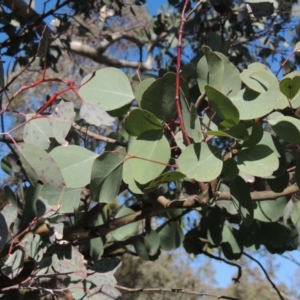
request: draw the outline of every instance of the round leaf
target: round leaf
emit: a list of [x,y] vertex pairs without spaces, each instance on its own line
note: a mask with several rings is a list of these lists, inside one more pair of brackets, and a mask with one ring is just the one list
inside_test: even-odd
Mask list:
[[164,224],[157,229],[157,233],[158,233],[160,240],[160,245],[163,250],[168,251],[178,248],[180,246],[182,242],[184,237],[182,229],[177,221],[171,221]]
[[237,156],[238,158],[237,163],[239,170],[248,174],[255,176],[261,177],[265,177],[271,175],[274,171],[278,169],[279,163],[277,156],[268,146],[264,145],[257,145],[244,149],[239,152]]
[[79,90],[79,94],[85,102],[91,103],[99,106],[106,111],[111,110],[119,108],[132,101],[134,97],[130,83],[126,75],[120,70],[112,67],[107,67],[109,68],[104,68],[86,76],[81,82],[82,86]]
[[185,174],[188,178],[197,180],[198,181],[210,181],[218,177],[222,171],[223,163],[221,155],[221,150],[213,146],[209,145],[205,143],[197,143],[190,145],[183,151],[178,160],[179,171]]

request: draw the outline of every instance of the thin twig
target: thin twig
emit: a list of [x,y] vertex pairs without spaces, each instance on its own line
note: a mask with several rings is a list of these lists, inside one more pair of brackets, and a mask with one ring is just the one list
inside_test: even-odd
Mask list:
[[232,280],[236,283],[238,283],[242,275],[242,267],[239,265],[235,263],[229,261],[225,259],[218,256],[216,256],[205,251],[202,251],[203,254],[207,256],[216,260],[221,261],[229,265],[234,266],[238,268],[238,274],[236,278],[232,278]]
[[243,251],[243,255],[244,255],[252,260],[258,264],[262,270],[265,275],[267,279],[271,284],[272,286],[276,291],[278,295],[281,300],[284,300],[284,297],[283,297],[278,289],[274,283],[269,276],[267,272],[261,263],[253,257],[244,252]]
[[185,294],[210,297],[217,299],[219,299],[239,300],[238,298],[226,296],[219,296],[207,293],[193,291],[179,288],[175,289],[163,288],[129,288],[117,285],[115,285],[116,288],[120,290],[126,291],[132,293],[141,292],[145,292],[156,293],[154,292],[161,293],[168,293]]
[[125,147],[127,146],[127,143],[125,142],[120,141],[106,137],[105,136],[94,133],[85,128],[80,126],[74,122],[73,121],[72,125],[75,129],[79,131],[96,140],[105,141],[103,142],[114,144]]

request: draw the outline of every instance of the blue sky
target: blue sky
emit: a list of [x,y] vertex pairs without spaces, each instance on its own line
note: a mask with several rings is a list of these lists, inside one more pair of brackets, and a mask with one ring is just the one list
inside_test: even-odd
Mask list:
[[[288,286],[294,286],[296,283],[295,278],[299,277],[300,268],[296,264],[292,263],[279,255],[274,255],[274,264],[278,264],[278,272],[277,272],[279,280],[284,282]],[[225,263],[215,261],[213,264],[216,270],[216,280],[218,283],[219,287],[226,287],[232,283],[232,278],[236,273],[236,268],[227,266]],[[152,15],[156,14],[158,10],[163,4],[167,4],[169,2],[166,0],[162,0],[158,1],[152,0],[147,0],[147,6],[149,10]],[[207,261],[207,257],[199,256],[191,262],[193,268],[197,269]],[[300,262],[300,255],[299,251],[288,252],[287,255],[292,255],[293,258],[299,262]],[[253,255],[263,263],[267,268],[267,263],[261,256],[254,253],[246,250],[247,253]],[[44,1],[36,0],[37,6],[37,10],[41,12],[43,5]],[[47,3],[47,8],[50,9],[55,2],[56,1],[52,0]],[[47,22],[51,22],[51,17],[47,18]],[[8,62],[6,58],[6,66]],[[298,282],[299,285],[299,279]]]

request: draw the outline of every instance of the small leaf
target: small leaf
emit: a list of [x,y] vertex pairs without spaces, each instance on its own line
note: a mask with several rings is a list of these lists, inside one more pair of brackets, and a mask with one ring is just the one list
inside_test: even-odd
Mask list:
[[2,273],[9,278],[12,279],[19,275],[22,270],[23,270],[24,258],[23,252],[21,250],[17,249],[14,253],[10,255],[1,268]]
[[85,102],[83,102],[80,111],[80,117],[84,119],[87,123],[97,126],[105,125],[106,126],[110,126],[114,125],[115,119],[113,118],[104,110],[98,105],[92,104]]
[[149,187],[155,187],[161,185],[165,183],[175,182],[180,180],[184,178],[186,176],[180,172],[176,171],[171,171],[169,172],[163,173],[160,175],[149,184]]
[[95,263],[91,269],[99,273],[107,273],[114,274],[116,271],[121,265],[121,260],[117,258],[105,258],[95,262]]
[[168,251],[175,249],[179,247],[183,241],[184,237],[182,229],[177,221],[171,221],[166,223],[161,226],[156,230],[159,236],[160,240],[160,245],[163,250]]
[[[117,229],[111,232],[114,239],[118,241],[122,241],[128,238],[137,232],[138,228],[138,224],[137,222],[133,222],[133,223],[128,224]],[[119,211],[115,216],[115,218],[119,218],[133,213],[135,212],[131,209],[126,207],[124,207],[119,210]]]
[[253,220],[253,215],[254,213],[252,200],[250,195],[250,191],[249,187],[245,181],[239,176],[238,176],[233,180],[231,182],[230,187],[230,191],[232,198],[232,200],[235,206],[240,213],[242,217],[244,225],[247,226],[251,225],[251,224]]
[[130,112],[130,114],[126,117],[124,126],[126,130],[130,135],[134,136],[138,136],[144,132],[151,130],[162,130],[162,125],[160,121],[150,112],[145,110],[139,109],[135,109]]
[[74,122],[75,115],[74,106],[72,102],[70,102],[60,101],[58,105],[56,107],[54,111],[49,118],[49,123],[52,130],[53,135],[57,141],[59,143],[63,145],[69,144],[68,143],[65,139],[71,127],[73,120]]

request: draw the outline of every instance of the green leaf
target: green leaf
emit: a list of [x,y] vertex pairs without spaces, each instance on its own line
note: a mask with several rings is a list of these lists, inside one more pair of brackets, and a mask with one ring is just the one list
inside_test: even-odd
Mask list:
[[245,141],[249,139],[249,135],[247,130],[245,126],[241,123],[238,124],[224,130],[216,131],[208,131],[207,130],[206,135],[217,136],[222,136],[232,138],[238,140],[245,140]]
[[89,240],[89,252],[93,260],[95,261],[99,260],[102,256],[104,251],[103,242],[101,237],[99,237]]
[[74,145],[70,145],[66,147],[61,146],[54,148],[50,153],[51,156],[58,165],[62,173],[66,183],[66,186],[70,188],[76,188],[83,187],[89,183],[93,164],[95,159],[99,155],[82,147]]
[[42,181],[43,183],[48,184],[58,189],[62,189],[65,183],[62,173],[58,165],[48,153],[42,149],[35,145],[26,143],[18,145],[18,151],[20,155],[20,159],[25,170],[29,178],[33,184],[37,183],[38,181]]
[[116,258],[105,258],[95,262],[95,263],[91,269],[99,273],[107,273],[114,274],[119,267],[121,266],[121,262],[120,259]]
[[160,244],[160,240],[159,236],[156,231],[151,230],[151,231],[146,234],[145,236],[141,237],[136,241],[135,240],[134,247],[136,252],[139,256],[141,258],[144,260],[151,260],[152,257],[158,252]]
[[153,180],[149,185],[149,187],[156,187],[165,183],[175,182],[180,180],[186,177],[185,176],[185,175],[180,172],[176,171],[172,171],[164,173],[163,173]]
[[205,85],[208,84],[212,86],[218,90],[225,95],[229,95],[234,96],[240,90],[241,86],[240,74],[238,70],[222,53],[218,52],[213,52],[207,46],[203,46],[202,49],[205,55],[202,57],[197,66],[197,77],[199,89],[203,94]]
[[142,100],[143,94],[154,81],[155,83],[155,78],[147,78],[139,83],[135,88],[135,97],[136,101],[140,104],[141,100]]
[[246,182],[239,176],[238,176],[233,180],[231,182],[230,187],[230,191],[232,198],[232,200],[235,206],[242,216],[243,222],[245,226],[249,226],[253,221],[254,210],[253,209],[253,202],[250,195],[250,189]]
[[274,171],[278,169],[279,163],[277,156],[269,146],[263,145],[256,145],[251,147],[243,149],[238,153],[237,158],[237,163],[239,170],[248,174],[255,176],[261,177],[265,177],[271,175]]
[[126,117],[124,126],[126,130],[130,135],[134,136],[138,136],[144,132],[151,130],[162,130],[163,127],[161,122],[150,112],[145,110],[139,109],[135,109],[130,112],[130,114]]
[[16,196],[9,186],[7,184],[5,187],[4,185],[4,190],[5,196],[9,202],[11,204],[17,208],[17,209],[21,208],[19,206],[20,204]]
[[229,227],[230,226],[225,226],[224,225],[222,234],[223,238],[223,243],[222,241],[221,247],[225,257],[230,260],[236,259],[235,260],[240,258],[243,250],[243,248],[239,232],[237,229]]
[[294,203],[293,201],[293,207],[291,215],[291,219],[294,225],[297,229],[298,233],[300,232],[300,203],[299,201],[295,201]]
[[171,153],[169,144],[165,136],[159,131],[148,131],[141,134],[138,138],[132,137],[130,138],[128,146],[128,154],[124,163],[123,173],[123,177],[127,175],[124,175],[131,169],[133,178],[141,184],[145,184],[155,178],[164,170],[167,165],[170,158]]
[[207,224],[207,238],[212,245],[219,246],[223,240],[224,235],[223,237],[224,218],[222,209],[217,206],[216,206],[210,211],[209,211],[205,224]]
[[178,160],[179,171],[185,174],[190,179],[194,179],[197,181],[210,181],[218,177],[222,171],[223,163],[221,153],[221,149],[218,148],[205,143],[196,143],[190,145],[183,151]]
[[19,275],[22,270],[23,270],[24,258],[23,252],[19,249],[17,249],[14,253],[10,255],[6,261],[5,261],[3,266],[1,268],[2,273],[9,278],[12,279]]
[[38,262],[42,260],[43,256],[47,249],[47,246],[43,244],[42,239],[41,241],[41,236],[37,234],[33,234],[32,232],[29,232],[22,241],[22,243],[24,247],[25,256],[33,259]]
[[205,55],[208,67],[208,78],[207,83],[215,89],[220,91],[222,86],[224,73],[224,65],[222,59],[214,52],[212,52],[210,48],[204,45],[201,49]]
[[294,110],[300,106],[300,73],[298,72],[293,72],[288,74],[279,82],[281,92],[285,95]]
[[269,119],[269,123],[277,135],[284,140],[289,143],[300,143],[300,120],[292,117],[282,115],[274,119],[270,120]]
[[268,184],[272,191],[279,193],[283,192],[285,188],[289,185],[289,173],[285,170],[286,171],[276,177],[273,176],[271,176],[275,178],[268,178],[266,179]]
[[5,217],[4,217],[2,213],[0,211],[0,253],[1,253],[6,244],[8,236],[8,228]]
[[[111,232],[114,239],[118,241],[122,241],[130,237],[136,233],[138,229],[138,224],[137,222],[133,222],[133,223],[128,224],[117,229]],[[131,209],[126,207],[122,207],[115,216],[116,219],[133,213],[135,212]]]
[[[176,73],[167,73],[160,79],[158,79],[151,84],[143,94],[141,102],[141,108],[149,111],[154,114],[157,118],[166,122],[170,122],[174,118],[176,114],[175,89]],[[180,86],[184,93],[187,98],[189,94],[189,89],[187,83],[181,78]]]
[[60,205],[60,213],[72,213],[78,209],[80,202],[81,192],[81,188],[66,188],[59,190],[52,187],[48,185],[43,185],[43,186],[39,194],[42,198],[46,200],[49,205],[53,207],[57,205]]
[[49,123],[52,130],[53,135],[58,143],[59,143],[66,146],[68,143],[65,139],[71,127],[75,117],[74,104],[71,102],[60,101],[51,115],[49,119]]
[[270,88],[273,84],[277,85],[278,84],[276,76],[272,73],[268,67],[260,63],[256,62],[251,64],[249,64],[247,69],[244,69],[240,76],[242,80],[250,89],[259,93],[263,93],[267,91],[269,86]]
[[287,202],[285,197],[280,197],[275,200],[256,201],[253,203],[254,207],[254,219],[256,219],[263,222],[276,222],[279,218],[283,216],[285,207]]
[[12,223],[15,222],[16,219],[18,214],[18,210],[17,207],[10,204],[7,204],[2,210],[1,212],[4,217],[5,218],[7,227],[10,228]]
[[234,179],[239,174],[239,170],[237,166],[237,162],[232,158],[228,158],[230,159],[225,160],[223,164],[222,173],[221,171],[222,176],[230,180]]
[[24,128],[23,137],[25,143],[33,144],[43,149],[48,149],[50,144],[50,137],[53,137],[53,133],[48,118],[38,118],[32,119],[32,117],[36,115],[35,113],[33,114],[27,114],[26,117],[26,121],[30,120],[30,121],[26,123]]
[[156,230],[160,239],[160,246],[163,250],[168,251],[178,248],[181,244],[184,238],[184,235],[182,229],[177,221],[171,221],[167,222],[162,225]]
[[266,178],[270,179],[277,178],[277,177],[286,172],[287,167],[286,156],[286,155],[279,140],[268,132],[264,131],[261,139],[258,144],[265,145],[266,145],[272,149],[273,151],[277,156],[279,160],[279,166],[277,170],[271,175]]
[[80,117],[86,121],[88,123],[97,126],[105,125],[106,126],[110,126],[114,125],[115,119],[112,117],[104,110],[98,105],[85,102],[81,105],[80,112]]
[[122,170],[124,158],[124,155],[118,155],[111,152],[104,152],[94,161],[92,169],[90,191],[91,189],[91,196],[94,201],[109,203],[113,202],[116,198],[119,193],[119,189],[122,181]]
[[239,112],[238,110],[228,97],[223,94],[213,87],[209,85],[205,85],[205,91],[209,101],[212,107],[219,116],[228,123],[228,127],[232,127],[233,125],[237,125],[239,122]]
[[248,131],[249,139],[244,141],[243,140],[242,146],[244,147],[248,147],[256,145],[262,138],[264,132],[262,127],[260,123],[250,120],[248,121],[244,121],[240,124],[244,124],[246,127]]
[[134,97],[130,83],[130,82],[126,75],[120,70],[112,67],[103,68],[93,73],[88,75],[82,80],[81,85],[82,85],[79,90],[79,94],[85,102],[97,105],[106,111],[113,110],[119,108],[132,101]]
[[277,104],[279,95],[279,86],[277,80],[275,84],[271,78],[267,91],[262,93],[259,93],[249,88],[243,89],[234,96],[230,98],[237,109],[238,109],[239,113],[240,120],[248,120],[262,117],[270,113],[274,109]]

